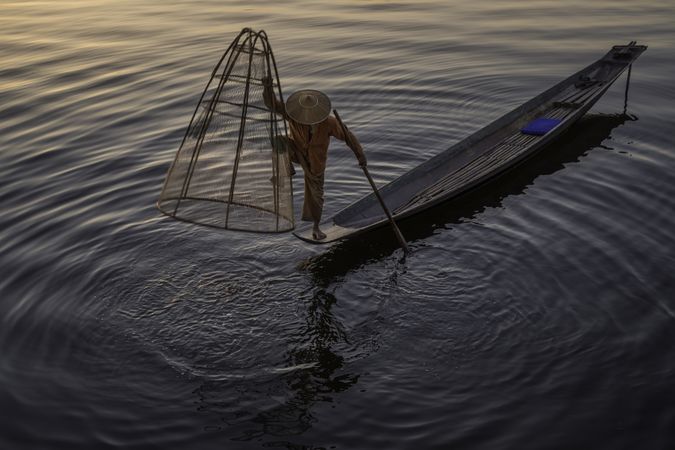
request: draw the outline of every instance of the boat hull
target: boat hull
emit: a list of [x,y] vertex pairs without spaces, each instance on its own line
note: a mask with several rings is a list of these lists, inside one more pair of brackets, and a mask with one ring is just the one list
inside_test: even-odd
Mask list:
[[[543,149],[565,132],[589,110],[604,94],[625,69],[632,64],[647,47],[632,43],[622,46],[615,46],[602,58],[571,76],[441,153],[433,157],[380,189],[381,194],[397,220],[406,219],[441,203],[457,197],[496,177]],[[297,229],[294,235],[302,240],[316,244],[323,244],[354,236],[388,225],[388,221],[374,195],[370,194],[344,209],[320,226],[327,237],[318,241],[311,236],[311,228]],[[523,134],[520,129],[531,121],[541,117],[559,119],[559,124],[546,134],[538,136]]]

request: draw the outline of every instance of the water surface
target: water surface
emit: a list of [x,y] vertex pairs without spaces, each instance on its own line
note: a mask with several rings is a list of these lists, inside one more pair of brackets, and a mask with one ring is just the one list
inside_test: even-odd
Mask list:
[[[667,449],[675,439],[675,350],[675,213],[674,101],[675,5],[665,2],[288,1],[98,1],[1,2],[0,24],[0,342],[0,448],[232,448],[391,448],[546,448]],[[633,68],[627,115],[624,111],[624,77],[561,141],[507,175],[460,200],[440,206],[403,227],[414,252],[404,259],[388,229],[333,247],[313,247],[286,235],[259,235],[211,230],[162,217],[154,206],[166,172],[211,69],[234,36],[245,26],[268,31],[286,93],[303,87],[325,90],[364,145],[377,183],[388,182],[598,58],[613,45],[635,40],[650,46]],[[370,191],[349,149],[335,142],[330,151],[325,215],[331,215]]]

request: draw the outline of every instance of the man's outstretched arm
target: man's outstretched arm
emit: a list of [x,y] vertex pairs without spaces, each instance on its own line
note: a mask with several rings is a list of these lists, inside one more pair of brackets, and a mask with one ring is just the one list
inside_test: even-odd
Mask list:
[[286,116],[285,109],[285,105],[277,97],[274,92],[273,87],[272,79],[268,77],[263,77],[262,82],[264,87],[263,92],[263,99],[265,104],[268,108],[285,117]]
[[351,131],[347,130],[347,135],[343,132],[342,128],[336,118],[329,116],[327,120],[329,121],[331,128],[331,135],[345,142],[346,144],[354,153],[361,166],[367,166],[367,160],[363,149],[360,143],[356,137]]

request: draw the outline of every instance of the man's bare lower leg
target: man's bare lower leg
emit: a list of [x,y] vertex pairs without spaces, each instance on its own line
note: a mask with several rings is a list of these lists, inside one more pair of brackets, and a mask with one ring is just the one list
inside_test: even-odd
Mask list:
[[326,235],[320,230],[318,221],[314,222],[312,234],[314,238],[314,239],[321,240],[326,238]]

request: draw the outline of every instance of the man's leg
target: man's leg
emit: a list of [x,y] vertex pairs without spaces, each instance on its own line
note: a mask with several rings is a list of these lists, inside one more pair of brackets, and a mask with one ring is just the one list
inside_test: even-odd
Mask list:
[[313,235],[315,239],[323,239],[327,236],[320,230],[319,225],[321,218],[324,201],[324,177],[322,173],[319,177],[308,172],[305,172],[304,182],[305,186],[304,193],[304,202],[303,207],[302,220],[313,222]]
[[314,239],[318,240],[322,240],[326,238],[326,234],[321,231],[319,227],[319,222],[317,221],[318,222],[314,222],[312,234]]
[[325,239],[326,235],[320,230],[319,225],[321,218],[324,201],[324,174],[317,176],[312,174],[309,166],[309,162],[303,153],[299,151],[292,140],[284,137],[277,138],[288,152],[289,157],[290,175],[296,174],[292,163],[300,164],[303,169],[304,175],[304,199],[302,216],[302,220],[313,222],[313,229],[312,234],[315,239]]
[[278,136],[274,138],[274,146],[276,150],[276,154],[273,156],[278,158],[280,154],[287,154],[287,172],[291,177],[295,175],[296,171],[292,163],[301,164],[296,155],[296,148],[294,142],[286,136]]

